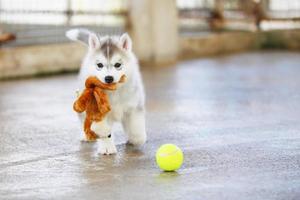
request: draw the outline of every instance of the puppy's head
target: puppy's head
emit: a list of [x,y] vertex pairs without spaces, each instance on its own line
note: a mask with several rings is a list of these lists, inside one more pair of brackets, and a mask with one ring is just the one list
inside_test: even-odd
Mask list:
[[131,41],[130,37],[126,34],[124,34],[120,37],[108,37],[108,36],[101,38],[98,37],[94,34],[90,34],[89,39],[89,48],[88,59],[92,62],[90,67],[95,67],[95,74],[102,82],[107,83],[118,83],[122,75],[127,75],[130,69],[130,65]]
[[71,39],[80,41],[88,45],[88,52],[85,59],[85,64],[89,66],[82,66],[85,67],[89,67],[90,74],[95,76],[104,83],[117,83],[121,79],[122,75],[129,77],[131,72],[130,62],[132,62],[132,43],[131,39],[127,33],[125,33],[119,37],[118,36],[108,37],[110,36],[100,37],[94,33],[87,30],[79,30],[77,29],[68,31],[66,35]]

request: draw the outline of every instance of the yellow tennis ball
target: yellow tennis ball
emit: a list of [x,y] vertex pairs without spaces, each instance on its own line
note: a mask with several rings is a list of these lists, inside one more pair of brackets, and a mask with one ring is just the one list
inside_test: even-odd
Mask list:
[[183,153],[180,148],[173,144],[164,144],[157,150],[156,155],[156,160],[157,164],[162,170],[167,171],[174,171],[180,168],[183,162],[184,157],[183,154]]

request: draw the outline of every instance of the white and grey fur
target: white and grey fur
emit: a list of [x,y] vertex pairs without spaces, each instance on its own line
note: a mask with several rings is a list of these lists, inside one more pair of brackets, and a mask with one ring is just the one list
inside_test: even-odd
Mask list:
[[[104,138],[111,134],[113,123],[116,122],[121,122],[124,130],[128,137],[128,142],[134,145],[140,145],[144,144],[146,140],[145,121],[145,98],[144,89],[137,59],[132,51],[132,43],[131,39],[127,33],[125,33],[119,37],[115,36],[112,37],[108,36],[102,37],[86,29],[72,29],[66,32],[66,36],[70,39],[76,41],[80,41],[88,46],[88,50],[84,58],[80,69],[79,78],[79,89],[81,92],[84,88],[85,80],[90,76],[95,76],[104,83],[105,81],[105,77],[109,76],[113,77],[113,82],[118,82],[123,74],[127,77],[125,83],[119,84],[116,91],[107,91],[112,109],[104,120],[100,122],[94,122],[91,127],[94,132],[100,136],[98,151],[102,154],[113,154],[117,152],[115,145],[113,141],[113,137],[109,138]],[[120,62],[121,66],[116,69],[115,64]],[[80,115],[83,122],[84,115]]]

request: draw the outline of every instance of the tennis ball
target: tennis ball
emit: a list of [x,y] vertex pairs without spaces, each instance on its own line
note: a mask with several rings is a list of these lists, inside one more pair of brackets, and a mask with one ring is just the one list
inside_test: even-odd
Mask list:
[[165,171],[174,171],[180,168],[183,162],[184,157],[183,154],[183,153],[180,148],[173,144],[164,144],[157,150],[156,155],[156,160],[158,167]]

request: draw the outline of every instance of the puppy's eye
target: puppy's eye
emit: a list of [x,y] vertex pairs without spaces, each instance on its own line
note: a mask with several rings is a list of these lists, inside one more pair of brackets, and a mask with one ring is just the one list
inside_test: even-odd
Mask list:
[[121,63],[115,63],[114,67],[117,69],[121,67]]
[[97,63],[97,67],[100,69],[102,69],[104,67],[102,63]]

